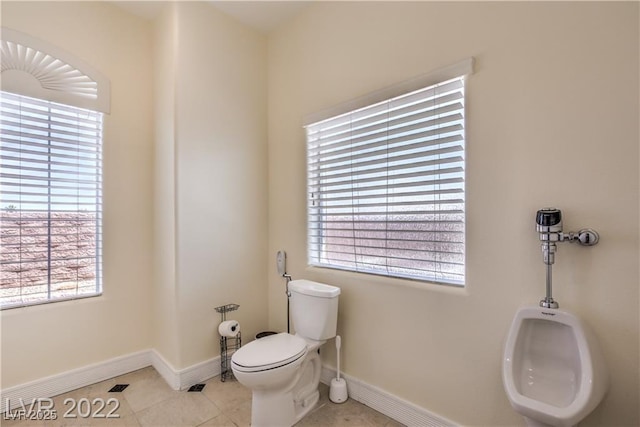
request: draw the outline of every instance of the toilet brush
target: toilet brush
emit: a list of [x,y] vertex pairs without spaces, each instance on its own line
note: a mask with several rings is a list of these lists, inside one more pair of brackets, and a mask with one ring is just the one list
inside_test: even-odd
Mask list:
[[337,356],[337,377],[331,380],[329,395],[330,400],[335,403],[341,403],[345,402],[348,398],[348,394],[346,382],[343,378],[340,377],[340,359],[341,337],[337,335],[335,339],[336,344]]

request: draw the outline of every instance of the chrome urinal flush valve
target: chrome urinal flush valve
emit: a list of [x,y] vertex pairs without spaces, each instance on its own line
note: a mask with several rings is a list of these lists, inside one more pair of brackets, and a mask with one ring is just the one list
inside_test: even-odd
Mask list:
[[561,241],[562,229],[562,215],[560,210],[553,208],[545,208],[537,212],[536,219],[536,230],[539,234],[539,238],[542,243],[543,261],[546,265],[551,265],[555,262],[556,242]]
[[559,306],[552,296],[552,266],[555,261],[555,254],[557,249],[556,242],[564,242],[562,241],[576,242],[583,246],[592,246],[598,243],[599,239],[598,233],[590,229],[583,229],[576,233],[575,232],[563,233],[562,228],[562,214],[559,209],[551,208],[545,208],[538,211],[536,215],[536,230],[539,234],[539,239],[542,245],[543,261],[547,267],[546,280],[546,297],[540,301],[540,306],[547,308],[558,308]]

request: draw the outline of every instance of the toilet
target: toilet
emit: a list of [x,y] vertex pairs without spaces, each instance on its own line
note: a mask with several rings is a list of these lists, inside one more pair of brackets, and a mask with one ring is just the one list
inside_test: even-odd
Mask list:
[[555,309],[532,306],[520,308],[511,325],[504,352],[502,371],[504,389],[511,404],[515,411],[524,416],[528,426],[574,426],[592,412],[602,400],[608,388],[608,373],[597,342],[586,326],[575,316],[568,312]]
[[248,343],[233,354],[231,364],[235,378],[242,384],[252,390],[252,427],[290,427],[308,414],[318,401],[319,397],[318,387],[321,373],[320,347],[328,340],[336,336],[339,288],[324,284],[306,280],[289,281],[288,289],[291,294],[290,306],[295,334],[283,333],[268,336]]

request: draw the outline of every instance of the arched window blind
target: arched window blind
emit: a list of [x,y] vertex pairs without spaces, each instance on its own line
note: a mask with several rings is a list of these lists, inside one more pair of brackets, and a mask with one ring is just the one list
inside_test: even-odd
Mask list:
[[[81,62],[56,48],[17,32],[3,28],[1,45],[2,55],[2,90],[0,94],[0,307],[7,308],[98,295],[102,292],[102,112],[108,110],[108,82],[98,74],[88,75],[76,67]],[[82,65],[84,71],[91,69]]]
[[0,58],[2,78],[0,82],[3,91],[106,113],[110,113],[110,82],[102,73],[80,59],[58,47],[23,33],[1,26],[0,33]]
[[450,284],[463,285],[465,272],[465,193],[464,76],[460,76],[316,122],[306,126],[308,153],[308,256],[310,265]]

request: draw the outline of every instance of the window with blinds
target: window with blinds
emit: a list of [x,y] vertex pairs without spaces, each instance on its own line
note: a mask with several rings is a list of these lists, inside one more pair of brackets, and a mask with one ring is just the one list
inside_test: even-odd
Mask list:
[[102,113],[8,93],[0,92],[0,209],[0,305],[5,308],[101,294],[102,200],[102,152]]
[[465,271],[465,194],[464,77],[459,77],[306,125],[308,169],[308,257],[310,265],[463,286]]

